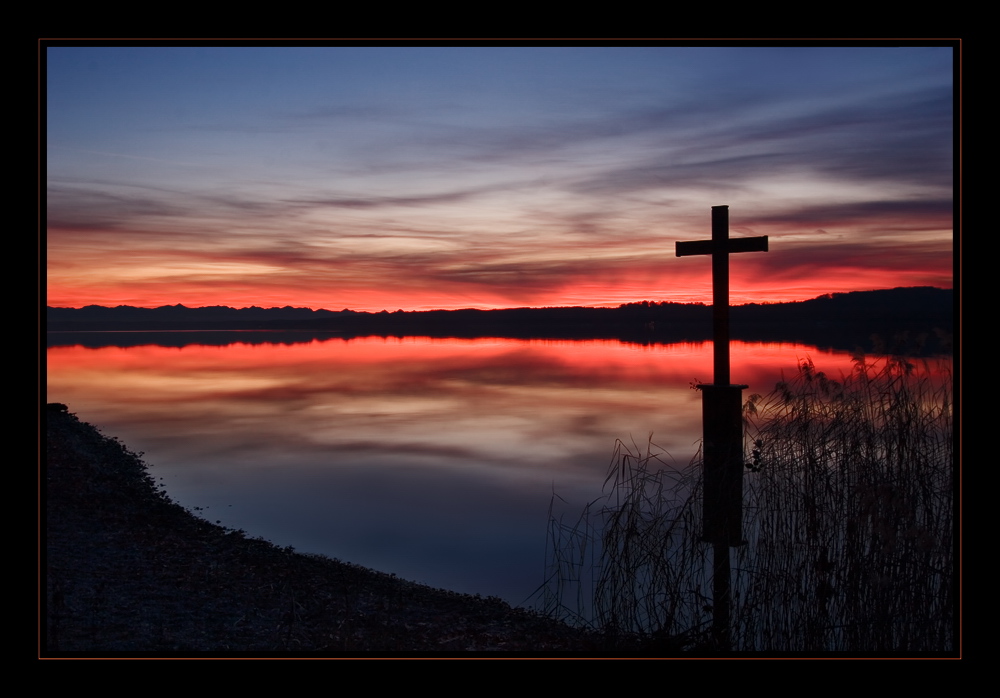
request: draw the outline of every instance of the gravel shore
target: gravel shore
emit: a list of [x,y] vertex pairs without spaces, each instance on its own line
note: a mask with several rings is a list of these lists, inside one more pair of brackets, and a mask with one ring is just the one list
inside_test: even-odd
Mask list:
[[158,490],[140,458],[119,442],[79,419],[58,403],[46,409],[47,449],[43,470],[44,523],[41,567],[45,589],[40,621],[40,656],[118,656],[125,652],[157,656],[247,655],[268,656],[320,655],[325,656],[446,656],[451,653],[494,652],[556,656],[601,653],[598,637],[493,599],[435,589],[325,557],[299,553],[202,520],[176,504]]

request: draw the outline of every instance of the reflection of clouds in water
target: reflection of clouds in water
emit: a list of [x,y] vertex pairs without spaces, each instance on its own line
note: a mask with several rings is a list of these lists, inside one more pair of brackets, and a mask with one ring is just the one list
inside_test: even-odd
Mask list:
[[[644,448],[650,433],[672,462],[685,466],[699,447],[701,400],[689,383],[711,376],[711,343],[641,347],[612,341],[568,342],[367,338],[286,345],[105,348],[60,347],[49,350],[48,400],[68,403],[71,410],[145,454],[174,497],[188,506],[210,506],[207,517],[301,549],[320,552],[431,583],[521,601],[540,581],[546,512],[553,489],[574,507],[599,495],[616,438]],[[750,345],[733,343],[733,378],[752,385],[750,392],[768,392],[784,371],[791,375],[798,359],[809,356],[832,377],[851,370],[850,356],[797,345]]]
[[[180,432],[194,449],[208,446],[216,453],[350,452],[372,447],[376,452],[433,456],[442,462],[473,457],[485,462],[555,460],[621,437],[644,441],[649,433],[683,463],[687,461],[699,436],[699,396],[688,388],[692,381],[711,376],[711,343],[643,347],[612,342],[571,342],[444,340],[405,341],[373,338],[292,345],[162,348],[87,350],[64,348],[50,350],[50,392],[71,403],[98,402],[120,424],[167,449],[186,448],[175,437]],[[793,370],[797,359],[824,353],[802,346],[733,344],[733,376],[751,385],[751,391],[767,392],[786,370]],[[826,354],[831,376],[850,369],[849,359]]]
[[[700,434],[700,399],[689,383],[711,375],[711,343],[641,346],[610,341],[576,342],[498,340],[439,340],[366,338],[292,345],[162,348],[87,350],[64,348],[50,350],[50,393],[65,376],[65,389],[111,413],[112,419],[161,452],[209,451],[235,458],[250,454],[352,454],[369,449],[378,454],[436,459],[441,467],[473,458],[484,467],[509,463],[559,464],[560,471],[579,453],[610,451],[615,438],[646,440],[649,433],[683,465],[692,457]],[[822,354],[818,350],[788,345],[733,345],[733,375],[765,393],[799,357]],[[849,371],[849,360],[827,358]]]

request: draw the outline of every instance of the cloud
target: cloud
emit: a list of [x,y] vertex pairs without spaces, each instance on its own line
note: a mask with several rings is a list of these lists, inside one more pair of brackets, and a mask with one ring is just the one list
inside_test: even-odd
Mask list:
[[749,217],[747,225],[754,227],[776,226],[780,228],[806,225],[814,227],[827,228],[854,226],[867,230],[882,228],[887,230],[902,229],[910,231],[950,229],[953,221],[953,200],[940,199],[852,201],[834,204],[820,204],[762,213],[756,213]]
[[[125,64],[134,93],[121,89],[113,71],[91,76],[65,51],[53,65],[50,134],[61,146],[50,159],[47,209],[49,282],[66,289],[111,288],[168,303],[229,304],[258,293],[284,304],[393,307],[556,304],[569,298],[585,304],[699,293],[709,277],[706,265],[673,259],[673,241],[708,237],[709,205],[731,202],[733,233],[772,236],[772,254],[742,256],[733,273],[753,272],[755,285],[781,281],[773,297],[787,299],[786,288],[822,286],[824,269],[855,269],[861,274],[908,273],[939,279],[950,264],[953,123],[950,52],[940,51],[643,49],[635,51],[368,52],[361,62],[352,50],[330,54],[288,52],[273,64],[271,54],[253,52],[249,64],[224,51],[210,56],[184,52],[183,70],[163,54],[139,52],[171,86],[164,94],[140,79],[147,72]],[[109,66],[128,52],[106,55]],[[87,160],[80,153],[117,155]]]
[[432,206],[465,201],[497,189],[492,187],[479,187],[470,189],[434,193],[425,195],[407,196],[334,197],[318,198],[284,199],[280,202],[303,208],[328,208],[373,209],[382,208]]
[[692,120],[705,124],[696,133],[678,133],[665,121],[659,150],[650,148],[626,167],[612,167],[573,183],[571,188],[581,193],[610,195],[652,189],[746,188],[759,178],[791,174],[857,182],[885,182],[951,188],[951,90],[941,87],[887,97],[880,102],[823,105],[805,109],[800,105],[789,109],[799,113],[735,116],[740,113],[739,104],[702,106],[692,110]]

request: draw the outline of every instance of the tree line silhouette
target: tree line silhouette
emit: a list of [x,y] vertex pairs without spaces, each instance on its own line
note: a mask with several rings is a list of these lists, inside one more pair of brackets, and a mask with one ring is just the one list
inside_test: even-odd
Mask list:
[[[89,306],[82,308],[47,308],[47,329],[52,332],[267,330],[272,331],[307,331],[344,336],[426,336],[468,338],[485,336],[519,338],[588,339],[616,339],[639,343],[663,343],[712,340],[711,304],[687,304],[644,300],[611,308],[569,307],[372,312],[314,310],[307,308],[230,308],[222,305],[194,309],[179,305],[150,308]],[[880,350],[907,354],[950,353],[954,311],[954,291],[930,286],[829,294],[805,301],[781,303],[754,303],[731,307],[731,338],[746,341],[790,341],[843,350]]]

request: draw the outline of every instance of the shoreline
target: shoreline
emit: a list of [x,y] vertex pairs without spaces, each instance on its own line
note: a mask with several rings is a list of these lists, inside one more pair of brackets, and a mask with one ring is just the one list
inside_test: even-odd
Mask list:
[[40,657],[137,653],[166,656],[212,653],[226,655],[286,656],[296,654],[331,656],[380,656],[479,652],[557,655],[602,652],[608,649],[596,634],[569,626],[503,601],[433,588],[324,556],[300,553],[203,520],[172,501],[156,487],[139,455],[68,411],[65,405],[53,403],[45,410],[46,456],[42,467],[44,514],[40,559],[45,591],[40,610]]

